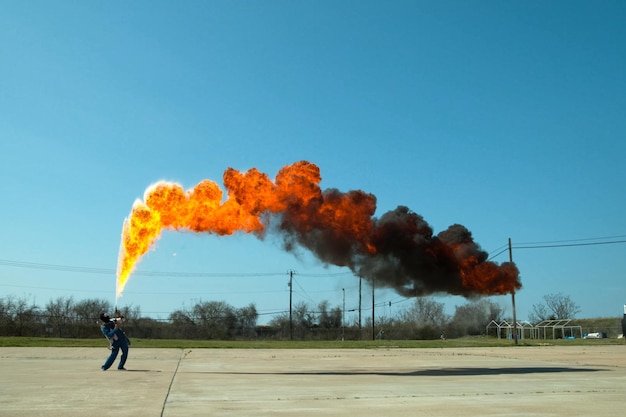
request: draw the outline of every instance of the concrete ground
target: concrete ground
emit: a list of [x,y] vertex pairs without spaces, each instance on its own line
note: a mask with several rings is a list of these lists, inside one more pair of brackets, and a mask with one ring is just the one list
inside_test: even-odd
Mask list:
[[240,416],[408,416],[606,416],[621,413],[626,404],[626,346],[594,346],[590,340],[589,346],[439,349],[297,350],[234,349],[131,349],[126,371],[99,370],[109,352],[104,348],[0,348],[0,416],[64,416],[131,416],[135,417]]

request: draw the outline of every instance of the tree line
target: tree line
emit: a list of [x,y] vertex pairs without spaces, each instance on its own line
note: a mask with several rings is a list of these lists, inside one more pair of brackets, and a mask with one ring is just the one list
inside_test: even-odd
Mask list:
[[[468,301],[465,305],[456,306],[454,314],[446,314],[444,304],[433,297],[419,297],[409,306],[392,317],[377,318],[373,324],[371,317],[360,323],[355,319],[348,323],[344,320],[342,309],[324,300],[316,305],[302,302],[294,305],[291,312],[280,313],[272,318],[267,325],[258,325],[259,314],[254,304],[239,308],[222,301],[199,301],[190,307],[178,309],[170,314],[165,321],[143,316],[139,307],[124,307],[121,312],[124,317],[124,329],[131,337],[161,339],[232,340],[240,339],[321,340],[352,340],[378,338],[399,339],[425,339],[448,338],[485,334],[487,323],[503,321],[504,307],[486,298]],[[112,312],[112,306],[108,301],[101,299],[76,300],[72,297],[61,297],[51,300],[45,306],[40,307],[23,298],[6,296],[0,299],[0,336],[21,336],[75,338],[90,338],[101,337],[98,319],[100,312]],[[568,296],[561,294],[551,294],[544,297],[544,302],[533,306],[532,315],[535,321],[556,318],[572,318],[580,309]]]

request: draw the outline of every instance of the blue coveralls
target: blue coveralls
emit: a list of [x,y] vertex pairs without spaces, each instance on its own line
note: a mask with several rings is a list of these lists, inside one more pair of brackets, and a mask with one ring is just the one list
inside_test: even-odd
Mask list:
[[[118,355],[120,349],[123,351],[118,365],[118,371],[123,369],[128,356],[128,343],[125,334],[119,329],[115,329],[115,322],[109,321],[101,326],[102,333],[111,341],[111,353],[101,368],[104,371],[111,367]],[[117,336],[117,340],[114,340],[114,336]]]

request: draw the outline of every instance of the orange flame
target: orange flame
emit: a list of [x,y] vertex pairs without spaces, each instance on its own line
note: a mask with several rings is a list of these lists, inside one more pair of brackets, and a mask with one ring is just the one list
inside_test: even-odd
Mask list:
[[516,266],[512,263],[508,262],[498,265],[492,262],[479,262],[475,256],[471,256],[459,262],[463,287],[474,293],[488,295],[502,295],[510,293],[522,287],[517,280],[519,272]]
[[322,192],[319,186],[321,179],[319,168],[312,163],[301,161],[280,170],[274,183],[264,174],[253,168],[244,173],[231,168],[226,170],[223,178],[228,194],[227,200],[223,202],[223,192],[214,181],[204,180],[187,192],[178,184],[167,182],[159,182],[148,188],[144,195],[144,202],[138,200],[134,203],[130,216],[124,222],[118,265],[116,288],[116,297],[121,296],[129,278],[137,263],[159,237],[163,229],[183,230],[212,233],[222,236],[239,232],[263,234],[266,228],[260,217],[265,213],[290,215],[293,224],[303,232],[315,228],[323,228],[331,230],[338,235],[343,234],[365,242],[372,225],[371,217],[376,209],[372,195],[369,204],[355,205],[355,196],[350,194],[339,194],[335,197],[322,201]]

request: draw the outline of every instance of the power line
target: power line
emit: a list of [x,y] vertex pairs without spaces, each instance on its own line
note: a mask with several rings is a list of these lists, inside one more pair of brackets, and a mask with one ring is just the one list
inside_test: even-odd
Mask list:
[[[162,271],[133,271],[132,276],[167,277],[200,278],[218,278],[222,277],[233,278],[280,276],[286,275],[286,272],[258,272],[246,273],[236,272],[232,273],[198,272]],[[52,264],[31,262],[0,259],[0,265],[23,268],[82,273],[95,274],[113,275],[117,273],[116,269]],[[339,272],[335,273],[319,274],[306,273],[298,274],[304,277],[313,278],[317,278],[347,276],[353,276],[353,272]]]
[[[508,249],[508,243],[506,243],[493,250],[488,252],[488,253],[492,253],[498,251],[504,251]],[[503,253],[501,252],[500,252],[498,253]],[[496,255],[495,255],[493,256],[498,256]]]
[[[566,247],[587,246],[618,244],[626,243],[626,240],[606,240],[609,239],[616,239],[626,237],[626,235],[617,235],[615,236],[601,237],[577,239],[563,240],[549,241],[529,242],[512,245],[511,249],[529,249],[552,248]],[[488,260],[491,260],[495,258],[508,250],[508,246],[494,255],[490,256]],[[598,240],[604,240],[599,242]]]
[[[219,278],[223,277],[232,278],[260,277],[275,276],[284,276],[285,272],[269,272],[263,273],[259,272],[251,273],[227,273],[189,272],[157,271],[136,271],[131,275],[136,276],[165,277],[205,278]],[[0,265],[23,268],[82,273],[96,274],[115,275],[117,270],[112,269],[77,266],[50,264],[29,262],[0,259]]]
[[328,277],[349,276],[354,276],[354,273],[350,272],[337,272],[339,273],[319,274],[315,274],[299,273],[298,275],[305,277],[314,277],[321,278]]
[[22,288],[29,289],[48,290],[53,291],[76,292],[99,293],[103,292],[100,290],[84,290],[78,289],[56,288],[48,287],[34,286],[18,285],[4,284],[0,284],[0,287],[5,287]]
[[507,247],[506,247],[496,254],[493,255],[488,258],[488,260],[491,260],[495,258],[508,250],[508,244]]
[[78,272],[98,274],[113,274],[116,272],[112,269],[100,268],[83,267],[63,265],[48,264],[29,262],[6,260],[0,260],[0,265],[10,266],[23,268],[38,269],[51,270],[69,272]]
[[[130,295],[136,294],[145,295],[204,295],[202,294],[211,295],[215,295],[219,294],[223,295],[242,294],[258,294],[281,293],[287,292],[284,290],[261,290],[259,291],[237,291],[229,292],[223,291],[219,292],[213,291],[202,292],[194,291],[189,291],[175,292],[169,291],[165,292],[147,291],[128,291],[124,293]],[[0,284],[0,287],[7,287],[18,288],[33,289],[53,291],[75,292],[96,293],[101,294],[102,290],[90,290],[48,287],[21,285]]]
[[307,292],[296,279],[293,279],[293,283],[294,281],[302,291],[304,298],[306,298],[312,302],[316,302],[315,301]]
[[563,244],[543,245],[523,246],[513,245],[512,248],[515,249],[525,249],[548,248],[566,247],[585,246],[604,245],[613,244],[617,244],[626,243],[626,240],[620,240],[616,241],[598,242],[579,243]]
[[573,239],[561,240],[547,241],[531,242],[527,242],[517,243],[521,245],[552,244],[557,243],[578,242],[596,240],[606,240],[611,239],[626,238],[626,235],[613,235],[615,236],[595,237],[587,238]]
[[[549,248],[614,244],[626,243],[626,235],[614,235],[612,236],[583,238],[577,239],[560,240],[529,242],[516,243],[512,248],[519,249]],[[162,271],[134,271],[132,275],[141,276],[159,277],[218,278],[222,277],[235,278],[273,276],[281,276],[286,272],[225,273]],[[115,269],[41,263],[0,259],[0,265],[23,268],[95,274],[102,274],[109,275],[118,273]],[[325,274],[308,274],[306,273],[298,274],[304,277],[333,277],[354,275],[351,271]],[[498,256],[503,253],[509,248],[506,244],[499,247],[492,252],[500,250],[497,254],[491,256],[490,259]],[[599,240],[603,242],[589,242]]]

